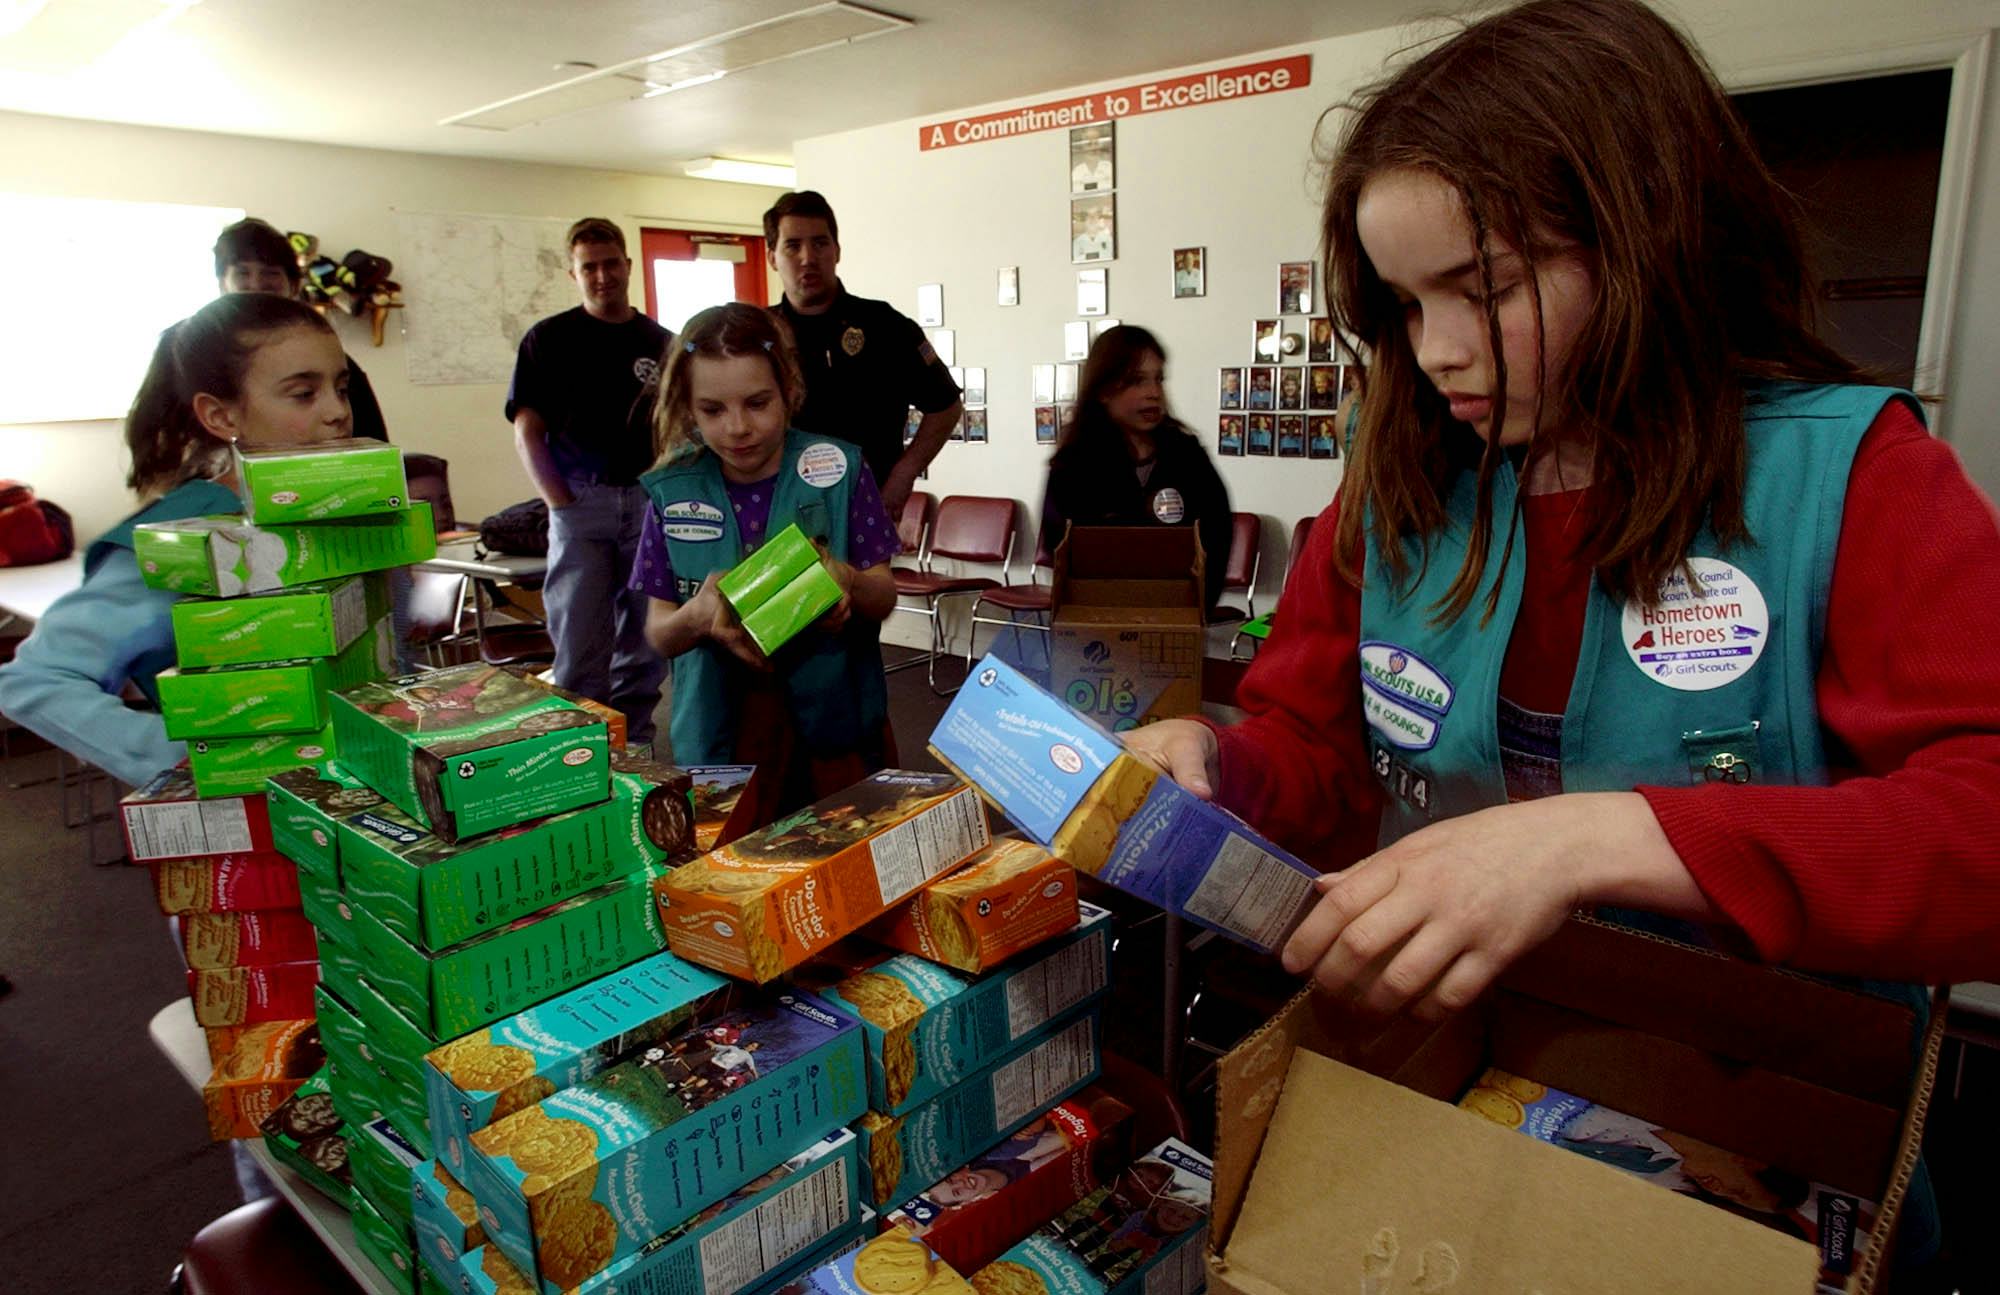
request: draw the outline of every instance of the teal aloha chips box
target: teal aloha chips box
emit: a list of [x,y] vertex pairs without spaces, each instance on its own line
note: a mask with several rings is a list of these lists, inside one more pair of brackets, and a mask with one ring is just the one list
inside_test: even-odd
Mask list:
[[[540,1288],[549,1295],[731,1295],[757,1286],[764,1277],[847,1232],[859,1219],[856,1140],[851,1130],[841,1128],[640,1247],[637,1251],[565,1290],[544,1279]],[[507,1295],[531,1288],[528,1279],[494,1246],[486,1254],[465,1256],[459,1263],[466,1289],[478,1295]]]
[[664,937],[651,897],[649,873],[642,872],[558,903],[439,952],[420,951],[390,930],[363,906],[352,906],[361,935],[367,983],[433,1039],[450,1039],[663,949]]
[[416,1295],[420,1265],[416,1263],[413,1231],[388,1219],[362,1194],[357,1191],[351,1216],[358,1248],[399,1295]]
[[656,1046],[471,1134],[467,1179],[491,1243],[546,1289],[568,1290],[636,1251],[697,1211],[714,1203],[861,1114],[867,1097],[860,1025],[807,991],[759,991],[738,984],[711,1001],[711,1012]]
[[263,1121],[261,1128],[267,1148],[275,1160],[286,1165],[339,1205],[351,1209],[353,1185],[347,1145],[351,1130],[344,1124],[332,1101],[328,1070],[323,1066]]
[[318,522],[396,511],[403,507],[409,495],[401,450],[383,441],[352,437],[312,444],[250,450],[237,443],[232,446],[232,460],[246,518],[258,524]]
[[769,656],[839,602],[841,589],[824,567],[817,549],[795,522],[771,537],[721,578],[717,589],[733,608],[758,647]]
[[1317,872],[1264,838],[1226,810],[1187,791],[1153,767],[1125,754],[1119,741],[991,654],[976,666],[931,736],[930,750],[1029,837],[1082,872],[1262,952],[1276,952],[1315,903]]
[[420,1067],[432,1132],[442,1160],[454,1174],[465,1175],[470,1134],[492,1122],[586,1080],[635,1051],[668,1038],[701,1009],[707,999],[730,986],[727,979],[663,951],[429,1051]]
[[412,1223],[414,1173],[425,1160],[393,1127],[387,1119],[372,1122],[356,1132],[350,1143],[355,1190],[372,1204],[385,1220],[400,1230],[411,1229]]
[[1039,1033],[989,1066],[902,1116],[887,1116],[870,1110],[855,1126],[862,1139],[865,1200],[879,1208],[904,1202],[1098,1077],[1101,1064],[1098,1015],[1094,1011]]
[[[1211,1208],[1213,1167],[1209,1159],[1176,1139],[1169,1138],[1126,1168],[1113,1182],[1095,1190],[972,1277],[975,1290],[1066,1292],[1075,1295],[1196,1295],[1207,1283],[1205,1254]],[[1301,1244],[1312,1244],[1312,1237],[1301,1236]],[[1376,1289],[1364,1279],[1363,1289]]]
[[330,721],[328,693],[384,677],[396,667],[391,620],[387,616],[337,656],[250,665],[168,669],[157,676],[158,698],[168,737],[177,740],[307,732],[324,729]]
[[335,754],[336,732],[331,724],[312,732],[271,734],[247,737],[220,737],[198,738],[188,742],[188,765],[199,796],[209,797],[259,794],[272,775],[329,759]]
[[344,890],[389,928],[419,948],[441,949],[619,877],[652,868],[689,847],[692,813],[689,776],[677,768],[623,752],[610,752],[610,798],[599,803],[457,843],[447,842],[392,805],[380,804],[343,815],[337,825]]
[[459,1263],[463,1255],[486,1244],[485,1232],[479,1221],[477,1207],[470,1193],[437,1160],[431,1159],[418,1166],[413,1177],[413,1229],[420,1264],[450,1290],[459,1290]]
[[303,767],[275,774],[266,783],[266,801],[275,850],[296,862],[302,871],[320,875],[336,888],[340,885],[338,819],[352,813],[384,805],[383,797],[349,774],[335,761],[315,767]]
[[338,522],[258,526],[229,515],[142,524],[134,529],[134,548],[144,582],[151,587],[179,593],[227,597],[259,593],[422,562],[436,556],[436,541],[429,504],[420,502],[400,511]]
[[800,980],[859,1017],[868,1035],[870,1108],[886,1115],[904,1114],[986,1066],[1053,1021],[1103,994],[1109,985],[1110,913],[1084,903],[1079,926],[976,978],[907,953],[890,956],[845,975],[822,989],[819,973],[833,971],[838,963],[810,967]]
[[333,697],[333,721],[343,746],[342,765],[447,843],[602,801],[609,795],[608,735],[605,724],[591,712],[497,667],[477,663],[366,684]]
[[386,577],[371,573],[239,598],[183,598],[170,607],[178,666],[184,669],[276,662],[337,655],[371,630],[391,610]]

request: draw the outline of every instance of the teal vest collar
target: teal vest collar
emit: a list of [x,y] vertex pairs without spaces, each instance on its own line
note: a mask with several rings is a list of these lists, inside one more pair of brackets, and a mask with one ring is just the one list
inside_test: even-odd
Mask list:
[[116,525],[92,542],[86,550],[84,565],[86,579],[115,548],[130,550],[134,547],[133,531],[140,523],[170,521],[210,515],[241,513],[241,501],[234,491],[211,480],[197,479],[185,482]]

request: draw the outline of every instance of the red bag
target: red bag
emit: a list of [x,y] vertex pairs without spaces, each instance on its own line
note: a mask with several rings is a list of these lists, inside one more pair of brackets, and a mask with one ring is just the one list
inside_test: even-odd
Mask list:
[[74,550],[74,528],[69,514],[57,505],[37,499],[31,487],[17,481],[0,480],[0,567],[33,565],[67,558]]

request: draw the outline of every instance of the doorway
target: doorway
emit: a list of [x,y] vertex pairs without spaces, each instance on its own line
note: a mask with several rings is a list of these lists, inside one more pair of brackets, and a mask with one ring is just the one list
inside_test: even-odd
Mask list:
[[650,228],[641,229],[641,257],[645,274],[647,313],[663,326],[678,333],[692,315],[710,306],[736,301],[762,306],[768,303],[764,242],[761,236]]

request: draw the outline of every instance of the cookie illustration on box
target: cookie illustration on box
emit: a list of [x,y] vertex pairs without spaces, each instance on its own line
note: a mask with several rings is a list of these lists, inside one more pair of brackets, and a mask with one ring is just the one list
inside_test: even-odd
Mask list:
[[885,827],[898,822],[929,803],[957,791],[962,784],[953,776],[939,775],[932,779],[866,780],[843,792],[844,803],[826,808],[824,801],[771,824],[767,828],[717,852],[748,862],[808,862],[825,858],[862,842]]

